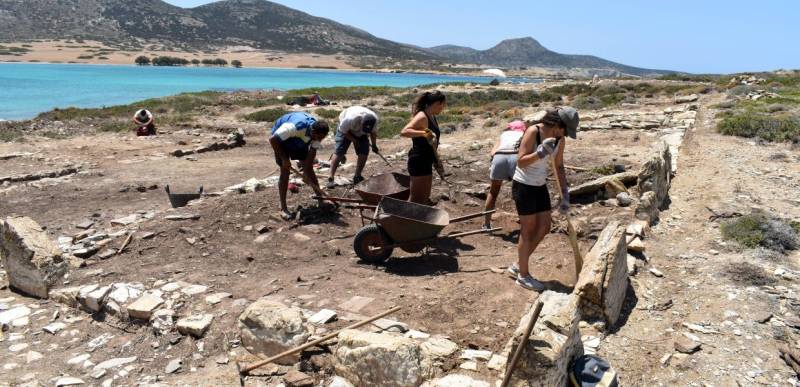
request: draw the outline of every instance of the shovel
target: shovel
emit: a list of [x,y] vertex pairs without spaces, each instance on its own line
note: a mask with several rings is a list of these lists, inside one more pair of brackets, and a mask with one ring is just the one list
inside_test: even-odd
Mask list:
[[[572,223],[570,214],[566,212],[565,216],[567,221],[569,239],[574,255],[576,274],[576,280],[578,279],[582,269],[583,261],[582,255],[578,244],[576,231]],[[550,157],[550,162],[553,172],[560,199],[563,200],[561,183],[560,183],[554,157]]]

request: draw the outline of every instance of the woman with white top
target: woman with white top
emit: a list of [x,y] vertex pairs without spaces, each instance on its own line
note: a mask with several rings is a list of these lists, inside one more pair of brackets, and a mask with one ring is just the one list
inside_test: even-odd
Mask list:
[[526,289],[540,291],[544,290],[544,285],[531,276],[529,270],[529,258],[550,230],[552,219],[550,198],[546,183],[552,157],[556,163],[556,176],[562,188],[562,201],[559,207],[559,212],[566,213],[569,208],[569,194],[563,158],[566,143],[564,136],[576,138],[579,119],[577,111],[571,107],[562,107],[554,110],[548,110],[544,117],[525,131],[519,148],[517,164],[513,178],[512,193],[520,220],[520,232],[518,248],[518,262],[509,266],[508,273],[516,279],[516,283]]
[[[495,209],[498,195],[504,181],[510,181],[514,175],[517,163],[518,153],[521,139],[526,128],[525,122],[520,120],[516,120],[509,123],[507,127],[503,132],[491,152],[491,161],[490,174],[491,184],[485,205],[485,211],[490,211]],[[484,229],[491,229],[491,223],[492,215],[488,213],[485,217]]]

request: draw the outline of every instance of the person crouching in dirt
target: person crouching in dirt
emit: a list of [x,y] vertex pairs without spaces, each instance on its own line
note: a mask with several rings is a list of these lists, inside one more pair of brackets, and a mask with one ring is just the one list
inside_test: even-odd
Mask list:
[[141,109],[135,113],[133,120],[136,125],[136,136],[152,136],[156,135],[156,130],[152,113],[145,109]]
[[279,191],[281,217],[285,220],[291,220],[295,215],[288,210],[286,199],[292,165],[290,160],[298,160],[303,162],[303,174],[306,184],[310,185],[316,194],[321,197],[325,196],[321,190],[313,166],[317,151],[321,145],[321,141],[328,135],[329,127],[326,121],[317,119],[304,112],[293,112],[280,117],[272,127],[269,142],[274,151],[276,163],[280,166]]
[[335,188],[336,184],[334,180],[336,172],[340,163],[344,158],[351,144],[354,146],[357,157],[357,162],[352,184],[358,184],[364,180],[362,174],[371,148],[374,153],[380,153],[377,144],[377,131],[378,115],[371,110],[361,106],[352,106],[341,112],[339,116],[339,123],[335,137],[335,151],[331,164],[327,185],[329,189]]
[[563,160],[566,143],[564,136],[576,138],[579,121],[578,111],[571,107],[562,107],[558,109],[548,110],[542,119],[527,129],[522,138],[512,185],[512,193],[520,220],[520,232],[518,250],[518,262],[511,265],[507,270],[517,284],[527,289],[539,291],[544,290],[544,285],[531,276],[529,270],[529,258],[543,239],[550,231],[552,219],[550,198],[546,183],[552,158],[554,158],[557,171],[556,176],[562,188],[562,201],[559,206],[559,212],[566,213],[569,209],[569,194]]
[[412,120],[401,130],[401,136],[412,139],[412,147],[408,155],[408,172],[411,177],[410,186],[410,196],[409,201],[420,204],[431,205],[430,196],[432,188],[434,165],[439,173],[443,177],[443,165],[437,157],[437,150],[440,140],[440,131],[436,116],[444,110],[446,103],[446,96],[440,91],[426,92],[418,96],[412,105]]
[[[526,128],[525,122],[521,120],[516,120],[509,123],[507,127],[501,134],[491,153],[491,163],[489,175],[491,180],[490,190],[487,196],[485,207],[485,211],[490,211],[495,209],[498,195],[502,187],[504,181],[511,181],[516,169],[520,143]],[[491,229],[492,214],[486,214],[483,229]]]

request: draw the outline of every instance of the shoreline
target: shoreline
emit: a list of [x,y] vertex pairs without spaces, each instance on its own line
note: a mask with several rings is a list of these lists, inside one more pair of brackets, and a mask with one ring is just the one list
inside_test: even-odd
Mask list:
[[244,66],[240,68],[235,68],[231,66],[207,66],[203,65],[167,66],[142,65],[114,63],[106,63],[92,62],[86,63],[51,61],[14,61],[0,60],[0,65],[47,65],[92,66],[125,67],[140,68],[153,68],[218,69],[241,70],[283,70],[354,73],[390,74],[429,75],[457,77],[474,77],[492,79],[518,79],[522,78],[533,79],[538,79],[536,78],[521,76],[510,76],[503,78],[486,74],[481,72],[471,73],[458,73],[429,71],[405,69],[386,69],[378,70],[374,69],[358,68],[343,69],[338,68],[305,67],[271,66]]

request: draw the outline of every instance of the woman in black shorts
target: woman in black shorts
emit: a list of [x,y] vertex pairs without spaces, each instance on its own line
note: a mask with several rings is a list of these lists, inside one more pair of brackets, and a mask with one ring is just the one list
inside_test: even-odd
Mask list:
[[520,220],[520,232],[518,250],[518,262],[509,266],[508,273],[516,279],[517,284],[527,289],[539,291],[544,290],[544,285],[532,277],[529,272],[529,258],[550,230],[552,219],[550,198],[546,183],[551,163],[551,157],[555,161],[558,179],[562,188],[562,201],[558,210],[565,213],[569,208],[569,194],[563,160],[564,151],[566,143],[565,135],[575,139],[579,122],[578,112],[569,106],[547,111],[543,118],[525,131],[520,144],[517,165],[513,178],[512,195],[515,201]]
[[441,160],[437,160],[434,150],[439,145],[440,132],[436,116],[442,112],[446,103],[446,96],[438,90],[433,92],[426,92],[417,97],[413,104],[412,111],[412,119],[401,132],[401,136],[412,139],[412,147],[408,155],[408,172],[411,177],[409,202],[429,205],[432,186],[434,165],[437,169],[441,168]]

